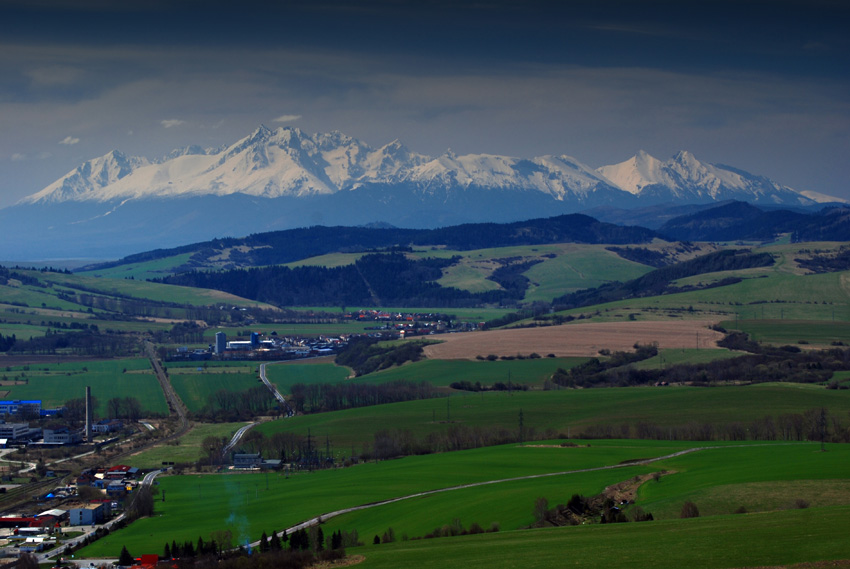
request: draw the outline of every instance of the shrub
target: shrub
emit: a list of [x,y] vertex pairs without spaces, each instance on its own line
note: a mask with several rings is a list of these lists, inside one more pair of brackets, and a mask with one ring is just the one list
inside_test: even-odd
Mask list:
[[700,516],[698,508],[694,503],[690,501],[686,501],[683,505],[680,515],[680,518],[695,518]]

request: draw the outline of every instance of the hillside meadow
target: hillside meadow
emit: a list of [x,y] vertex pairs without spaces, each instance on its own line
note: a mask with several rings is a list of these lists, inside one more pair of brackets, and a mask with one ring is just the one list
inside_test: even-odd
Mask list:
[[284,430],[306,436],[309,428],[313,436],[328,437],[335,449],[354,449],[358,452],[367,444],[372,445],[375,432],[384,429],[398,429],[420,439],[431,433],[447,433],[458,427],[485,427],[518,433],[518,417],[522,410],[525,430],[541,434],[576,436],[589,427],[605,425],[634,431],[638,423],[652,423],[664,427],[671,427],[705,423],[717,426],[738,422],[747,423],[767,415],[774,417],[788,413],[801,413],[813,408],[824,407],[837,416],[845,416],[850,410],[850,390],[828,390],[821,386],[773,383],[744,386],[704,387],[641,387],[627,388],[465,393],[442,398],[414,401],[285,418],[261,424],[256,428],[267,436]]
[[[801,569],[817,566],[831,567],[829,560],[848,560],[846,545],[847,523],[850,506],[787,511],[780,514],[768,513],[622,524],[512,531],[442,539],[399,542],[376,547],[351,549],[349,553],[366,557],[358,566],[367,569],[407,567],[429,567],[449,569],[510,569],[514,568],[545,569],[564,566],[593,569],[600,567],[630,569],[637,567],[651,567],[655,569],[679,569],[686,567],[705,569],[728,569],[742,567],[784,567],[799,563]],[[828,561],[821,565],[811,565],[817,561]]]
[[[609,485],[663,469],[674,472],[644,484],[637,504],[660,516],[654,523],[626,524],[622,527],[648,527],[652,534],[664,530],[654,524],[681,523],[675,513],[665,514],[665,500],[680,506],[687,499],[699,497],[708,508],[707,493],[735,483],[764,482],[764,495],[775,480],[807,482],[840,478],[848,462],[848,450],[830,444],[824,454],[812,443],[782,444],[709,445],[689,443],[608,440],[591,442],[589,446],[526,446],[512,445],[370,463],[339,470],[285,474],[271,473],[160,477],[155,517],[144,519],[89,546],[80,553],[83,557],[109,556],[125,545],[134,555],[162,550],[164,534],[179,542],[204,538],[217,529],[231,529],[236,544],[255,540],[263,531],[269,533],[335,510],[436,489],[448,490],[378,506],[325,520],[325,536],[338,529],[357,530],[366,547],[350,550],[370,558],[387,544],[371,546],[371,537],[392,527],[398,539],[418,537],[457,518],[466,528],[475,521],[486,528],[495,522],[507,536],[533,522],[533,505],[537,497],[547,497],[550,504],[565,503],[574,492],[593,496]],[[429,550],[450,547],[463,537],[421,541]],[[689,448],[695,452],[643,465],[630,464],[634,460],[666,456]],[[847,499],[810,509],[828,515],[835,509],[847,511]],[[782,518],[797,513],[788,503],[772,516]],[[782,470],[786,461],[803,464],[795,468]],[[651,489],[656,495],[643,498],[644,489]],[[464,488],[457,485],[482,483],[486,484]],[[543,474],[539,478],[516,478]],[[561,531],[583,531],[581,527]],[[791,492],[789,500],[801,495]]]
[[[236,543],[256,540],[263,531],[280,530],[321,514],[339,509],[457,485],[615,465],[627,460],[664,455],[689,445],[631,443],[627,445],[607,444],[569,449],[554,447],[521,447],[512,445],[362,464],[351,468],[290,473],[240,473],[213,475],[164,476],[158,479],[155,515],[135,522],[123,530],[115,532],[87,547],[80,554],[85,557],[114,556],[124,544],[130,551],[159,552],[164,544],[163,534],[180,542],[206,536],[218,529],[232,529]],[[638,469],[642,467],[626,467],[626,471]],[[271,509],[268,504],[281,504]]]
[[574,358],[548,358],[500,360],[490,361],[427,359],[376,372],[357,378],[357,382],[380,383],[402,380],[415,382],[424,381],[440,387],[447,387],[454,382],[466,381],[474,384],[478,382],[485,386],[491,386],[496,382],[520,384],[541,388],[543,384],[558,368],[567,369],[585,362],[587,358]]
[[[573,494],[592,496],[600,493],[607,487],[639,474],[668,472],[657,481],[651,479],[639,486],[637,503],[657,520],[678,520],[683,502],[690,500],[696,503],[702,516],[730,515],[743,505],[751,513],[794,509],[796,500],[805,500],[813,507],[850,506],[850,495],[842,492],[850,486],[850,482],[842,479],[844,469],[850,462],[850,450],[844,445],[828,445],[828,452],[821,452],[819,445],[810,443],[780,444],[713,445],[709,443],[689,443],[695,450],[681,456],[659,460],[646,465],[625,466],[607,471],[577,472],[562,476],[511,481],[438,493],[362,510],[335,517],[326,522],[325,532],[357,530],[367,549],[371,549],[373,535],[382,535],[391,526],[397,539],[421,537],[457,518],[467,529],[474,521],[486,529],[495,521],[504,530],[524,529],[534,524],[533,508],[536,498],[547,498],[550,507],[567,503]],[[631,441],[590,441],[591,448],[598,445],[627,447]],[[580,454],[582,450],[559,449],[565,454]],[[638,442],[635,446],[647,448],[652,443]],[[743,496],[738,488],[747,488],[751,493]],[[538,447],[529,446],[528,453],[534,453]],[[657,448],[665,447],[665,443],[658,443]],[[670,446],[668,455],[676,452]]]

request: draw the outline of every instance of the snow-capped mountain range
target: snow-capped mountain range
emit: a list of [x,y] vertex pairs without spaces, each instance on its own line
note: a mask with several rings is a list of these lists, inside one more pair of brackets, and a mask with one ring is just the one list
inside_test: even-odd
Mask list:
[[528,159],[482,154],[457,156],[450,151],[435,158],[412,152],[396,140],[376,150],[340,132],[309,135],[296,128],[269,129],[263,126],[229,147],[208,149],[192,146],[157,160],[128,156],[117,150],[86,162],[21,203],[55,203],[69,200],[106,202],[116,200],[241,194],[266,198],[329,195],[366,186],[407,184],[424,194],[462,191],[471,187],[494,190],[536,191],[557,201],[589,202],[598,197],[616,198],[621,191],[646,200],[701,202],[737,199],[758,203],[809,205],[816,201],[774,181],[725,166],[703,163],[684,150],[664,162],[642,152],[621,163],[594,169],[566,155],[545,156]]
[[39,203],[90,200],[103,202],[113,200],[240,194],[268,198],[327,195],[371,185],[413,184],[426,193],[440,189],[477,187],[494,189],[537,190],[558,200],[581,198],[598,189],[617,189],[592,169],[567,156],[546,156],[529,160],[503,156],[481,155],[456,156],[450,151],[436,158],[414,153],[396,140],[376,150],[339,132],[311,136],[296,128],[280,128],[274,131],[262,126],[247,137],[226,148],[205,150],[196,146],[173,152],[163,159],[154,161],[126,155],[116,150],[85,163],[39,192],[24,199],[21,203]]
[[154,160],[126,155],[117,150],[86,162],[42,190],[0,211],[0,227],[4,227],[4,240],[0,240],[0,260],[63,257],[107,257],[221,237],[315,225],[355,225],[384,222],[402,227],[423,228],[474,222],[508,222],[609,207],[630,208],[666,203],[709,203],[732,199],[763,205],[806,206],[833,200],[827,196],[802,192],[728,166],[708,164],[683,151],[664,162],[642,152],[624,162],[595,169],[565,155],[549,155],[529,159],[485,154],[454,155],[450,150],[437,158],[415,153],[396,140],[377,149],[339,132],[310,135],[296,128],[269,129],[263,126],[232,145],[215,148],[188,147]]

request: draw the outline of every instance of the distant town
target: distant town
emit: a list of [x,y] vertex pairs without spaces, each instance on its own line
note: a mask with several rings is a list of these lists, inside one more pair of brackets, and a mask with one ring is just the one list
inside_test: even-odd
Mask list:
[[214,343],[205,348],[178,347],[175,352],[166,355],[166,361],[243,360],[289,360],[333,355],[346,347],[351,337],[361,335],[379,336],[388,339],[394,339],[477,330],[482,325],[454,321],[449,315],[432,313],[394,312],[370,309],[344,313],[344,320],[362,322],[375,322],[374,326],[365,327],[369,332],[362,334],[341,334],[337,336],[321,335],[313,337],[295,336],[280,336],[275,331],[265,334],[254,332],[238,335],[238,339],[228,340],[227,334],[222,331],[216,332]]

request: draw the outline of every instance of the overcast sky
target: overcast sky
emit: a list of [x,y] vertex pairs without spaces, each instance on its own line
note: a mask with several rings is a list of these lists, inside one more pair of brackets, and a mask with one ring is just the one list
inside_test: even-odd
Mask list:
[[255,0],[228,2],[217,0],[0,0],[0,208],[39,190],[84,161],[115,149],[152,159],[189,144],[217,146],[234,142],[260,126],[296,126],[310,133],[338,130],[376,147],[398,138],[415,152],[438,155],[450,148],[458,154],[487,153],[529,157],[565,153],[593,167],[624,161],[642,149],[664,160],[682,148],[709,162],[728,164],[794,187],[850,198],[850,3],[843,0],[587,1],[474,0],[403,1]]

